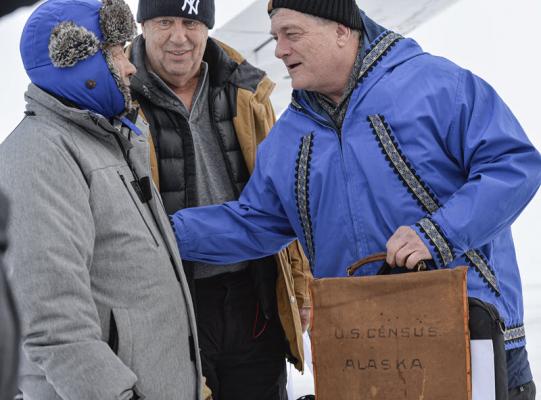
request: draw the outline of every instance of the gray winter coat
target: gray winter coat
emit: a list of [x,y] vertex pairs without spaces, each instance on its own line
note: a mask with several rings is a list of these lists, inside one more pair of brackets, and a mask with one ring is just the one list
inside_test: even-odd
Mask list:
[[17,316],[16,307],[13,300],[12,293],[6,279],[4,265],[4,258],[7,244],[6,231],[6,226],[8,215],[8,203],[0,191],[0,400],[6,399],[10,400],[16,395],[16,381],[19,353],[18,355],[19,341],[19,322]]
[[150,176],[149,151],[145,137],[117,130],[104,118],[90,112],[68,107],[33,84],[26,94],[28,115],[0,147],[0,183],[11,199],[10,250],[6,261],[12,275],[11,284],[22,315],[24,362],[20,386],[26,400],[111,400],[132,398],[134,391],[145,396],[147,400],[200,400],[201,371],[193,308],[174,237],[157,190],[152,186],[152,201],[142,202],[132,184],[135,178],[122,153],[121,146],[128,152],[127,156],[138,178]]

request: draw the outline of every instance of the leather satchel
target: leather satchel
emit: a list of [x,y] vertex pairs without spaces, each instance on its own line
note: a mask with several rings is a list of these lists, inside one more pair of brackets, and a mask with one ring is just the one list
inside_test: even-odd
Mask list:
[[[311,336],[316,396],[318,400],[366,400],[370,399],[405,400],[471,400],[471,378],[466,279],[467,267],[399,274],[341,278],[326,278],[315,280],[311,287],[313,306]],[[385,260],[385,253],[380,253],[357,262],[348,269],[350,276],[357,269],[370,262]]]

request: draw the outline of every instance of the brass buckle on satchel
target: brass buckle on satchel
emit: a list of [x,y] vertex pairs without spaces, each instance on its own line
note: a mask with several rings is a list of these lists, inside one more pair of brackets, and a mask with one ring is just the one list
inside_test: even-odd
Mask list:
[[[347,271],[347,275],[351,277],[358,269],[367,264],[380,261],[386,261],[386,252],[379,252],[381,253],[376,253],[361,259],[348,267],[346,271]],[[416,266],[416,267],[412,272],[426,271],[428,269],[427,265],[425,261],[420,261]],[[382,269],[383,270],[391,269],[392,268],[385,263]]]

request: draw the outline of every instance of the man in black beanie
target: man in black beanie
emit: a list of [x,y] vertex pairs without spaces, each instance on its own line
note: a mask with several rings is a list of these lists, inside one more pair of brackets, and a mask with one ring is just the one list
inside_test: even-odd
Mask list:
[[[492,322],[504,321],[502,358],[494,357],[497,369],[507,367],[507,378],[497,379],[497,395],[514,400],[534,400],[535,388],[528,360],[520,274],[510,227],[541,185],[541,157],[507,106],[490,85],[469,71],[445,59],[428,54],[415,42],[377,24],[359,10],[354,0],[270,0],[271,33],[276,41],[275,55],[285,63],[294,89],[290,106],[285,110],[258,152],[258,164],[238,201],[216,206],[182,210],[171,216],[179,246],[186,261],[236,262],[269,254],[299,238],[316,278],[345,276],[347,267],[373,253],[386,250],[388,265],[411,269],[424,259],[436,269],[468,265],[468,294],[494,306],[500,315]],[[376,275],[380,266],[376,265],[358,272],[362,275]],[[381,391],[382,398],[399,398]],[[359,378],[358,393],[366,389]],[[403,390],[395,387],[383,390]]]
[[[247,182],[255,163],[256,147],[266,136],[276,119],[269,98],[274,85],[265,74],[248,63],[233,49],[207,36],[214,23],[214,0],[140,0],[137,18],[142,24],[142,35],[134,40],[129,55],[137,70],[131,85],[133,98],[138,101],[149,124],[154,144],[151,160],[154,165],[153,178],[160,190],[166,210],[169,214],[187,207],[216,204],[236,199]],[[182,263],[190,280],[198,327],[203,371],[215,400],[275,400],[286,399],[286,355],[300,370],[303,366],[302,329],[306,329],[310,305],[308,291],[309,267],[298,243],[295,242],[275,256],[215,267],[206,263]]]

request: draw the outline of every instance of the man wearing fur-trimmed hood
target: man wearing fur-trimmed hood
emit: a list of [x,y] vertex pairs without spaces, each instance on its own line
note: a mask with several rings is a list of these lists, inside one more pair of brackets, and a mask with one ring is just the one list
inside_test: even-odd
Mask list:
[[150,176],[147,124],[138,119],[130,98],[129,79],[136,71],[123,52],[123,45],[136,34],[135,22],[127,5],[121,0],[49,0],[36,9],[27,22],[21,38],[21,55],[31,83],[26,94],[27,105],[24,119],[0,147],[0,181],[11,201],[10,250],[6,258],[8,273],[21,312],[23,359],[19,388],[26,400],[76,399],[81,400],[110,399],[201,400],[201,371],[194,314],[188,287],[168,219]]

